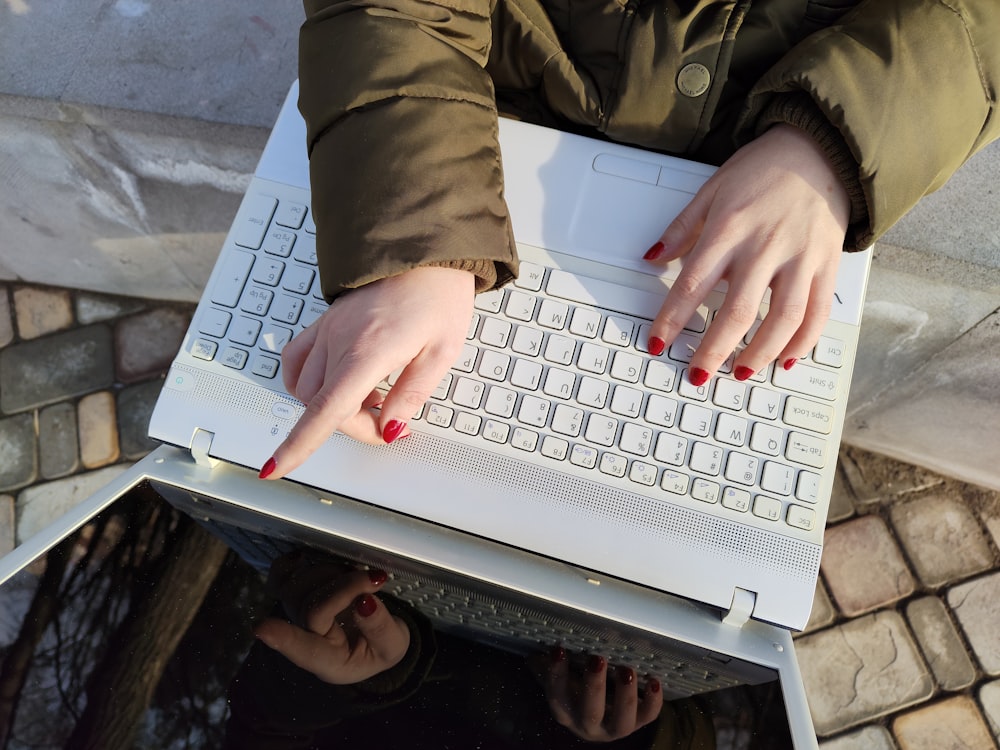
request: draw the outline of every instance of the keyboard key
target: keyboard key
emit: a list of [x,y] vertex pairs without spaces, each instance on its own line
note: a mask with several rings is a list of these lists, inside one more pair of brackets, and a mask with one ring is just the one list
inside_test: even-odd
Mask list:
[[607,452],[605,452],[601,457],[599,470],[603,473],[619,478],[624,476],[627,466],[627,459],[622,456]]
[[483,437],[487,440],[497,443],[506,443],[510,430],[510,426],[506,423],[491,419],[486,421],[483,431]]
[[541,351],[541,345],[543,338],[542,331],[525,326],[518,326],[515,331],[511,347],[514,352],[530,356],[537,356]]
[[454,415],[454,410],[441,404],[432,403],[427,406],[424,417],[427,423],[440,427],[446,428],[451,425]]
[[722,448],[706,443],[696,442],[692,448],[691,455],[688,465],[693,471],[703,474],[714,476],[718,475],[721,471],[724,452]]
[[280,294],[276,299],[271,311],[271,318],[288,325],[294,325],[298,322],[304,303],[303,298],[284,294]]
[[772,377],[772,381],[775,386],[800,393],[805,395],[832,401],[836,398],[839,388],[839,379],[838,374],[800,363],[788,370],[781,368],[775,368]]
[[610,405],[610,411],[618,415],[633,418],[638,417],[640,413],[642,402],[642,392],[634,389],[619,385],[615,386]]
[[753,515],[772,521],[780,520],[782,503],[779,500],[762,495],[757,495],[754,500],[753,507]]
[[574,444],[570,453],[570,462],[578,466],[591,469],[595,467],[598,453],[595,448],[581,444]]
[[505,381],[511,361],[510,356],[501,352],[490,350],[484,350],[482,356],[478,370],[478,374],[483,377],[495,381],[500,382]]
[[248,359],[248,352],[244,350],[233,347],[227,347],[223,352],[219,359],[222,363],[228,367],[239,370],[243,369]]
[[715,432],[715,439],[721,442],[738,447],[744,446],[749,428],[749,422],[745,419],[736,415],[727,413],[721,413],[718,417]]
[[307,235],[303,235],[298,239],[293,247],[292,258],[300,262],[313,266],[317,265],[316,244],[315,238]]
[[251,370],[252,373],[261,377],[272,379],[276,376],[279,368],[279,361],[270,357],[258,356],[255,359],[254,364]]
[[775,419],[779,416],[780,394],[763,387],[758,386],[751,389],[747,410],[751,415],[771,420]]
[[484,384],[468,378],[459,377],[451,400],[457,405],[466,407],[472,409],[479,409],[485,390]]
[[793,492],[796,470],[789,466],[766,460],[760,482],[760,488],[770,493],[787,496]]
[[670,364],[657,360],[650,360],[647,364],[646,373],[643,382],[646,387],[665,392],[669,392],[673,389],[677,373],[677,368]]
[[642,426],[634,423],[624,423],[618,446],[624,452],[639,456],[645,456],[649,454],[653,437],[653,433],[651,429]]
[[230,313],[213,308],[209,308],[204,311],[199,321],[199,332],[208,335],[220,338],[225,335],[232,317]]
[[610,350],[589,342],[583,342],[581,347],[577,365],[581,370],[596,374],[604,374],[610,357]]
[[284,200],[279,203],[278,208],[274,216],[274,223],[289,228],[300,229],[308,209],[305,205],[290,201]]
[[790,426],[798,427],[825,434],[830,434],[834,416],[834,410],[832,406],[795,397],[790,395],[786,401],[783,416],[783,421]]
[[729,454],[726,465],[725,477],[730,481],[749,486],[753,485],[756,480],[756,475],[759,464],[759,458],[733,451]]
[[529,395],[523,395],[521,403],[518,412],[517,417],[520,422],[539,428],[544,427],[548,419],[551,404],[548,400]]
[[285,258],[289,257],[296,242],[297,236],[293,232],[279,228],[269,231],[263,241],[262,249],[268,254]]
[[240,208],[237,218],[234,222],[233,228],[235,244],[244,247],[254,249],[260,248],[264,235],[277,205],[277,200],[273,197],[257,194],[250,194],[244,200]]
[[821,336],[818,341],[813,354],[814,361],[818,363],[838,368],[842,366],[845,346],[843,342],[828,336]]
[[573,310],[570,323],[570,332],[575,335],[591,339],[596,338],[600,329],[601,317],[599,312],[592,309],[580,307]]
[[575,350],[575,340],[571,338],[559,335],[550,335],[546,344],[543,357],[548,361],[556,364],[567,365],[571,364]]
[[507,317],[524,322],[531,321],[536,303],[537,298],[532,295],[517,291],[512,291],[508,294],[507,301],[505,310]]
[[208,361],[212,361],[218,348],[217,342],[199,338],[192,341],[191,354],[196,358]]
[[629,471],[629,477],[632,481],[645,486],[655,486],[658,471],[656,466],[654,465],[639,461],[633,461],[632,465]]
[[529,452],[533,452],[536,448],[539,436],[537,432],[518,427],[513,430],[513,433],[510,443],[513,447]]
[[266,324],[263,328],[259,342],[259,347],[265,350],[276,353],[280,353],[284,347],[292,338],[292,331],[281,326],[270,324]]
[[305,328],[311,326],[317,320],[327,311],[328,307],[324,302],[322,304],[310,301],[304,306],[303,311],[300,317],[300,325]]
[[494,289],[489,291],[476,295],[474,305],[476,309],[491,313],[497,313],[500,311],[503,299],[503,289]]
[[567,441],[553,436],[545,436],[542,441],[541,450],[541,454],[549,458],[557,460],[563,460],[568,456],[569,445]]
[[722,378],[717,380],[715,391],[713,395],[713,403],[724,408],[738,411],[743,409],[746,402],[746,394],[747,388],[743,383],[725,378]]
[[443,400],[447,399],[453,380],[453,375],[450,373],[446,373],[433,392],[430,397],[439,400]]
[[630,319],[613,316],[607,316],[601,338],[605,342],[616,346],[625,347],[630,345],[634,328],[634,324]]
[[740,488],[730,487],[726,487],[722,495],[721,504],[726,508],[740,512],[746,512],[750,506],[751,496],[749,492]]
[[585,436],[588,442],[607,447],[614,445],[619,423],[618,420],[594,413],[590,415],[587,421]]
[[543,299],[540,308],[537,320],[538,324],[543,327],[555,330],[562,330],[565,326],[569,310],[567,305],[550,299]]
[[587,376],[583,376],[581,380],[579,389],[576,399],[578,403],[596,409],[602,409],[606,404],[610,386],[608,382]]
[[234,323],[230,335],[230,340],[236,343],[251,347],[255,345],[262,326],[261,321],[243,316],[239,316]]
[[709,409],[688,403],[683,406],[679,428],[683,431],[690,434],[704,437],[709,434],[712,423],[712,413]]
[[546,373],[543,391],[547,395],[563,399],[569,399],[572,395],[575,383],[575,375],[571,372],[552,367]]
[[258,287],[251,287],[244,293],[240,307],[242,311],[265,317],[269,309],[274,296],[272,291]]
[[672,470],[667,469],[663,473],[660,484],[661,488],[670,493],[681,495],[687,494],[689,479],[688,475]]
[[678,466],[684,465],[687,451],[688,439],[664,433],[660,433],[657,438],[654,453],[654,458],[658,461]]
[[505,348],[510,337],[512,326],[509,322],[496,318],[485,318],[479,335],[479,339],[482,343],[500,348]]
[[652,393],[648,398],[644,416],[647,421],[658,426],[669,427],[673,427],[675,420],[679,404],[676,400],[657,395]]
[[286,273],[282,283],[282,288],[288,291],[303,295],[307,295],[312,287],[315,274],[313,269],[295,264],[291,264]]
[[786,514],[786,522],[791,526],[808,531],[814,530],[816,521],[816,512],[810,508],[792,504],[788,508]]
[[280,261],[264,257],[258,257],[254,265],[252,276],[253,281],[270,286],[276,286],[280,280],[285,267],[284,263]]
[[239,301],[254,262],[254,255],[241,251],[232,251],[226,258],[222,269],[217,280],[214,285],[211,299],[214,303],[229,307],[235,307]]
[[720,495],[720,485],[701,478],[695,478],[691,487],[691,496],[700,501],[711,504],[718,503]]
[[543,282],[544,274],[544,268],[536,264],[525,261],[520,262],[519,276],[514,280],[514,286],[531,291],[540,291]]
[[691,335],[683,334],[679,334],[674,340],[668,350],[668,356],[674,360],[685,363],[689,363],[695,351],[701,342],[700,338]]
[[798,500],[811,503],[816,503],[818,497],[820,477],[813,473],[805,471],[801,471],[797,482],[795,496]]
[[681,378],[678,387],[678,392],[681,396],[695,400],[702,401],[707,401],[709,396],[710,382],[699,386],[692,384],[685,373],[685,377]]
[[477,435],[483,419],[477,415],[470,414],[465,412],[459,412],[456,416],[454,424],[456,430],[461,433],[468,435]]
[[474,370],[479,351],[475,346],[468,344],[464,344],[460,355],[458,359],[451,367],[465,373],[470,373]]
[[631,383],[637,383],[640,377],[643,360],[641,357],[624,351],[615,351],[613,359],[610,374],[616,379]]
[[579,436],[583,422],[584,412],[580,409],[563,404],[556,404],[553,414],[551,429],[555,432],[572,437]]
[[514,361],[514,365],[511,374],[510,381],[512,385],[529,390],[537,390],[540,384],[543,370],[542,365],[537,362],[518,359]]
[[514,413],[517,395],[518,394],[514,391],[494,386],[489,389],[483,409],[488,413],[492,415],[508,418]]
[[789,434],[784,456],[792,461],[816,468],[823,468],[826,463],[827,446],[825,440],[800,433],[793,432]]

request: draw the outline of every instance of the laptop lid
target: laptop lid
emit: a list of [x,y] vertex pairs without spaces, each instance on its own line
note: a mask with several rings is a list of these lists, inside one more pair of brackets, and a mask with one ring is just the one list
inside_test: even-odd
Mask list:
[[[413,437],[392,447],[366,446],[337,434],[289,478],[420,518],[765,621],[799,629],[807,623],[819,567],[826,502],[830,494],[869,257],[844,258],[832,323],[843,365],[838,372],[803,364],[790,388],[813,392],[823,438],[803,438],[786,426],[771,438],[765,424],[750,440],[749,421],[713,443],[722,455],[734,440],[775,445],[770,458],[784,450],[803,463],[795,469],[784,500],[763,496],[771,515],[749,512],[751,495],[740,476],[698,481],[665,461],[629,460],[629,473],[615,478],[578,468],[569,460],[549,464],[507,440],[503,425],[496,434],[477,426],[479,444],[460,444],[428,420],[412,422]],[[260,258],[278,257],[288,247],[268,248],[269,240],[287,235],[283,218],[270,236],[266,221],[288,204],[306,214],[288,264],[298,269],[315,246],[308,214],[308,167],[303,146],[306,129],[294,106],[298,90],[293,86],[181,350],[167,379],[150,424],[151,437],[242,466],[259,467],[273,453],[303,409],[283,391],[276,373],[279,357],[273,315],[251,331],[257,343],[246,347],[215,338],[218,321],[243,321],[249,294],[288,296],[256,281],[257,259],[245,247],[263,242]],[[522,262],[567,271],[560,293],[578,300],[601,298],[610,289],[622,299],[641,335],[641,320],[653,317],[677,267],[659,276],[641,262],[635,249],[649,244],[713,170],[685,161],[504,120],[500,126],[508,199]],[[747,453],[749,486],[759,481],[768,456]],[[808,514],[808,528],[776,531],[792,511]],[[298,325],[324,308],[313,286]],[[720,510],[720,492],[728,483],[741,511]],[[761,423],[778,418],[781,401],[765,405]],[[678,454],[693,456],[697,440],[682,436]],[[262,383],[257,365],[262,362],[272,380]],[[647,490],[632,478],[645,479],[648,472],[654,483]],[[684,413],[697,414],[698,403],[684,404]],[[683,362],[672,366],[681,383]],[[672,423],[674,411],[659,418]],[[707,390],[691,396],[705,401]]]
[[[612,665],[632,665],[643,680],[656,675],[670,704],[663,721],[694,706],[710,718],[714,733],[737,732],[769,739],[775,747],[815,748],[816,744],[789,633],[754,621],[739,629],[722,623],[710,609],[569,566],[292,483],[275,488],[257,482],[254,472],[222,463],[198,465],[190,454],[166,445],[0,561],[0,611],[5,613],[0,641],[6,653],[31,657],[33,673],[24,673],[10,727],[17,741],[48,747],[80,746],[80,735],[99,731],[91,717],[111,704],[121,715],[124,695],[142,691],[148,705],[139,706],[132,731],[152,745],[218,746],[226,715],[226,690],[250,649],[252,623],[272,610],[273,595],[264,589],[262,573],[274,558],[298,548],[358,567],[378,567],[391,573],[383,594],[404,600],[430,617],[439,636],[439,658],[447,661],[449,648],[471,648],[498,671],[489,680],[500,686],[520,686],[508,707],[520,712],[527,701],[545,702],[541,690],[500,667],[544,653],[553,642],[564,644],[574,659],[600,653]],[[143,673],[157,681],[155,686],[113,679],[110,675]],[[220,544],[187,523],[191,518],[239,553],[225,557]],[[505,718],[512,726],[524,722],[526,714],[516,713]],[[91,679],[107,680],[107,690],[88,688]],[[751,718],[741,723],[732,718],[743,711]],[[477,607],[479,622],[466,612]]]

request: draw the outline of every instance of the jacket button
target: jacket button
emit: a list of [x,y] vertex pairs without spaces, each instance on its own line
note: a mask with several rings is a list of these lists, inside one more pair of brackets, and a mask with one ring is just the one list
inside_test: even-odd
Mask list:
[[707,67],[699,63],[691,63],[684,66],[677,75],[677,86],[679,90],[683,95],[694,98],[704,94],[708,89],[711,82],[711,73]]

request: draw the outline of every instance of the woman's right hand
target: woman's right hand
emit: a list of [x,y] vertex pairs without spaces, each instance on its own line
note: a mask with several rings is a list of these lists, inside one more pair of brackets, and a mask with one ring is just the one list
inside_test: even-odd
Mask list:
[[[282,352],[282,370],[287,391],[307,405],[304,413],[260,473],[262,478],[279,479],[300,465],[337,430],[360,441],[374,444],[391,441],[406,433],[406,424],[430,396],[459,355],[471,320],[475,290],[475,277],[469,271],[431,266],[414,268],[399,275],[379,280],[340,296],[318,320],[292,340]],[[397,369],[402,372],[383,401],[375,387]]]

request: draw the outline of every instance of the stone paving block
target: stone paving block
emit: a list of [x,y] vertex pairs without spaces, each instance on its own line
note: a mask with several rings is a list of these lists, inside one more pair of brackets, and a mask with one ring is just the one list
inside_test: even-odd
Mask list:
[[964,645],[949,616],[947,609],[942,601],[936,597],[925,597],[910,602],[905,610],[907,618],[925,657],[938,683],[946,691],[956,691],[967,687],[975,681],[976,675],[975,667],[969,658]]
[[98,324],[55,334],[31,341],[15,344],[0,350],[0,410],[9,414],[46,405],[110,387],[114,378],[111,330],[106,325]]
[[818,579],[816,586],[813,604],[809,620],[805,628],[802,633],[809,633],[832,624],[836,616],[836,611],[832,604],[823,584],[822,579]]
[[[845,520],[853,515],[855,511],[853,500],[854,493],[849,482],[844,468],[838,459],[838,465],[833,487],[827,521],[828,525]],[[848,448],[841,449],[841,455]]]
[[888,730],[880,726],[868,726],[858,731],[819,744],[821,750],[895,750],[895,745]]
[[11,313],[9,293],[6,287],[0,287],[0,348],[4,347],[12,341],[14,337],[13,317]]
[[127,384],[143,380],[166,370],[180,347],[189,321],[189,314],[173,308],[159,308],[120,320],[116,326],[115,337],[117,352],[116,372],[120,381]]
[[933,680],[901,616],[893,611],[882,611],[797,639],[796,650],[816,730],[821,737],[854,727],[929,698],[934,689]]
[[121,317],[141,311],[145,306],[144,301],[138,299],[126,297],[115,297],[85,292],[79,292],[75,303],[77,321],[81,326]]
[[994,737],[1000,740],[1000,679],[983,685],[979,691],[979,699],[981,704],[986,718],[989,724]]
[[18,333],[22,339],[32,339],[71,327],[74,321],[71,294],[67,289],[48,289],[36,287],[21,287],[13,289],[14,304]]
[[978,578],[960,585],[948,591],[947,601],[955,615],[982,669],[991,676],[1000,675],[1000,589],[1000,572],[995,572],[989,575]]
[[122,456],[129,460],[137,460],[155,448],[159,443],[147,437],[150,418],[163,381],[158,378],[147,382],[125,388],[118,394],[118,424]]
[[64,402],[42,409],[39,413],[39,435],[40,471],[42,479],[54,479],[68,475],[78,470],[80,465],[76,407],[72,403]]
[[15,498],[11,495],[0,495],[0,557],[11,551],[15,545]]
[[116,478],[128,465],[119,464],[105,468],[35,485],[20,492],[16,499],[16,543],[20,544]]
[[994,750],[996,746],[982,716],[973,700],[964,695],[933,704],[902,715],[893,721],[893,731],[902,750]]
[[891,522],[921,581],[929,587],[936,587],[988,569],[994,562],[993,553],[974,513],[960,495],[960,485],[950,483],[939,491],[933,491],[917,499],[893,505],[890,512]]
[[900,495],[925,489],[939,485],[945,482],[943,478],[923,468],[903,463],[881,455],[849,446],[845,446],[840,452],[839,465],[848,493],[856,506],[863,506],[882,501],[891,501]]
[[821,568],[825,580],[840,611],[850,617],[887,605],[906,597],[914,591],[915,583],[900,552],[885,523],[878,516],[871,515],[860,517],[830,528],[826,532]]
[[23,414],[16,416],[0,419],[0,491],[17,489],[25,486],[36,480],[38,469],[37,442],[35,432],[34,418],[32,414]]
[[108,465],[119,458],[120,453],[114,395],[107,390],[83,397],[78,405],[78,425],[81,459],[85,468],[93,469]]

